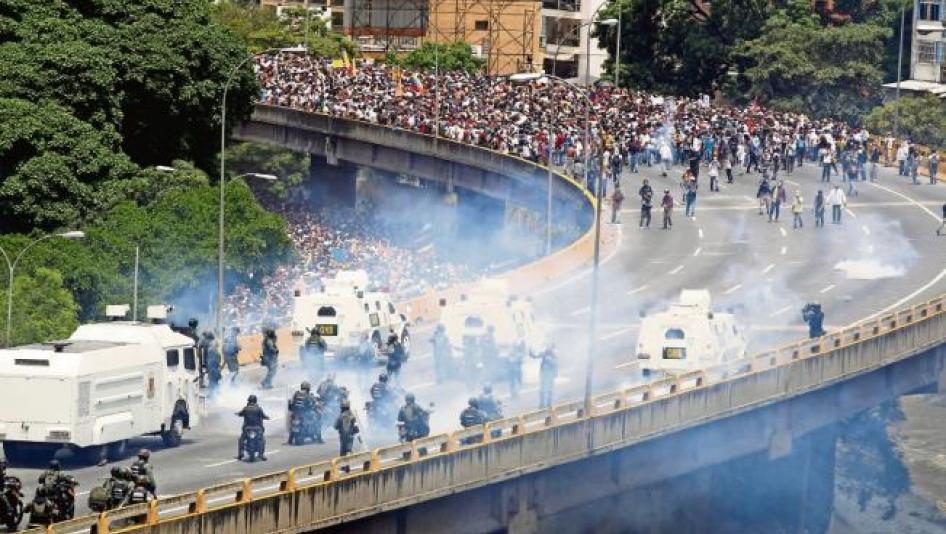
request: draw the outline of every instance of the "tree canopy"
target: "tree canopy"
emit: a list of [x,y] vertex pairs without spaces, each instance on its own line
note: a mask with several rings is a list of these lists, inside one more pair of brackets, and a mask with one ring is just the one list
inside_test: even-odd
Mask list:
[[921,97],[908,97],[895,101],[886,103],[871,110],[864,119],[864,123],[870,130],[883,133],[890,132],[899,132],[916,142],[937,149],[946,149],[946,104],[938,96],[928,95]]
[[385,60],[414,69],[423,70],[433,70],[439,65],[440,70],[447,71],[460,70],[468,72],[480,72],[484,64],[484,60],[473,55],[473,50],[470,44],[464,42],[442,43],[425,42],[422,46],[401,57],[391,54]]
[[[69,336],[78,324],[77,315],[77,308],[71,293],[63,285],[63,276],[57,271],[46,268],[39,268],[29,275],[19,273],[14,280],[14,304],[11,315],[11,346],[43,340],[61,339]],[[0,309],[4,310],[0,324],[4,324],[4,335],[6,324],[6,305],[7,292],[3,290],[0,294]]]

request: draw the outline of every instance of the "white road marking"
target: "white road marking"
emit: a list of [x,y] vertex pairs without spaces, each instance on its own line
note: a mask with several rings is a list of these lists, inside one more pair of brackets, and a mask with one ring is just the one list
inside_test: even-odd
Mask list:
[[784,313],[790,310],[793,307],[790,305],[788,305],[775,311],[771,314],[770,313],[770,317],[775,317]]
[[684,265],[679,265],[668,273],[671,274],[671,275],[679,273],[684,267]]
[[693,256],[695,257],[699,256],[702,251],[702,247],[699,247],[694,251]]
[[[205,468],[219,467],[220,466],[227,465],[232,463],[236,463],[239,461],[235,459],[230,459],[222,461],[204,465]],[[269,456],[280,453],[280,449],[275,450],[267,451],[267,456]]]
[[738,284],[736,285],[731,287],[724,292],[724,294],[730,294],[738,290],[742,287],[742,284]]
[[827,286],[819,291],[820,294],[824,294],[829,292],[833,290],[836,286],[835,284],[832,284]]
[[577,316],[586,314],[590,312],[590,307],[585,307],[581,308],[570,313],[571,316]]
[[614,366],[614,369],[620,369],[625,367],[629,367],[638,365],[641,363],[638,361],[629,361],[631,362],[627,362],[619,364]]
[[703,239],[704,235],[703,229],[702,228],[698,228],[698,237],[701,239]]
[[780,226],[779,229],[782,236],[785,237],[787,236],[787,232],[785,228]]
[[771,263],[762,270],[762,274],[766,274],[772,270],[773,268],[774,270],[775,264],[773,263]]
[[856,219],[857,217],[855,213],[849,208],[845,208],[845,212],[851,217]]
[[651,286],[647,285],[644,285],[632,290],[631,290],[626,294],[631,295],[632,295],[643,291],[649,288]]
[[870,229],[866,226],[862,226],[862,229],[865,234],[865,235],[870,236],[871,234],[871,233]]
[[783,246],[782,248],[781,246],[780,254],[782,255],[786,255],[787,251],[787,246]]
[[755,199],[747,195],[742,196],[747,200],[754,203],[757,199]]
[[[913,299],[936,284],[946,276],[946,269],[943,269],[940,273],[924,285],[915,291],[892,304],[866,317],[861,320],[869,320],[893,309],[898,308],[907,302]],[[919,208],[925,212],[938,223],[941,222],[940,216],[935,213],[923,204],[902,193],[874,183],[868,183],[867,185],[880,189],[894,195],[902,198],[911,204]]]

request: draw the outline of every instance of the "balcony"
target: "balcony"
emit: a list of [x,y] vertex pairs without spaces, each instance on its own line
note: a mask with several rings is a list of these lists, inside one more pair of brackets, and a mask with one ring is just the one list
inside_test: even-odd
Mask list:
[[573,12],[579,13],[582,7],[579,0],[543,0],[542,5],[543,9]]

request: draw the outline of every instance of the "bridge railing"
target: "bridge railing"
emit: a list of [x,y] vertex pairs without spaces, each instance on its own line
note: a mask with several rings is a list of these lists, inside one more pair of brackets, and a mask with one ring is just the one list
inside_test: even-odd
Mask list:
[[[582,401],[569,401],[478,426],[292,468],[286,471],[233,481],[131,507],[54,525],[49,532],[66,533],[90,532],[94,526],[100,534],[111,532],[181,532],[218,512],[232,518],[231,510],[253,507],[270,507],[256,524],[244,517],[235,532],[258,532],[276,528],[276,508],[305,505],[306,513],[295,517],[305,525],[327,525],[384,507],[395,507],[514,473],[521,473],[644,440],[765,403],[815,389],[926,350],[946,341],[946,299],[939,297],[925,303],[883,314],[813,340],[803,340],[760,353],[736,366],[724,364],[594,396],[590,415]],[[403,479],[393,487],[373,478],[384,473]]]

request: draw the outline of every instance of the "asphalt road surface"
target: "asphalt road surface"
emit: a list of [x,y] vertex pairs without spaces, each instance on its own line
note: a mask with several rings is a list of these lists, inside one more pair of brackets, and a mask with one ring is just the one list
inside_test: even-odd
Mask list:
[[[811,205],[820,183],[820,170],[809,163],[784,178],[790,193],[799,188],[806,204],[803,229],[793,230],[789,205],[782,206],[781,221],[770,223],[758,211],[756,192],[759,174],[736,175],[736,184],[721,184],[721,192],[710,192],[705,167],[702,171],[695,219],[684,218],[682,205],[675,210],[673,230],[660,230],[660,210],[655,206],[650,230],[638,229],[637,191],[643,178],[649,178],[657,200],[667,188],[679,199],[681,167],[673,167],[670,178],[661,177],[656,167],[624,174],[625,208],[620,214],[623,224],[606,229],[617,234],[617,245],[602,251],[597,356],[594,363],[594,387],[599,393],[641,381],[632,359],[641,312],[661,310],[685,288],[709,288],[717,309],[732,308],[749,331],[752,351],[802,338],[807,334],[799,312],[805,301],[822,302],[828,331],[891,309],[928,299],[946,291],[946,237],[935,236],[946,194],[946,185],[912,185],[889,169],[882,169],[877,184],[858,182],[859,195],[850,198],[841,225],[833,225],[829,208],[826,228],[815,228]],[[129,450],[151,447],[160,494],[180,493],[225,480],[277,471],[331,457],[339,452],[335,431],[326,431],[324,445],[285,446],[285,401],[304,376],[290,365],[279,372],[276,390],[258,391],[259,368],[244,369],[239,386],[223,390],[200,427],[186,433],[182,447],[165,450],[159,438],[134,439]],[[589,340],[590,269],[567,276],[531,295],[540,320],[557,344],[561,367],[555,393],[557,401],[582,397]],[[429,342],[430,325],[414,327],[412,356],[402,371],[401,388],[415,393],[420,403],[435,402],[432,424],[434,434],[458,429],[458,415],[471,393],[461,381],[436,384]],[[258,393],[271,419],[266,430],[269,461],[250,464],[234,460],[241,421],[235,414],[250,393]],[[505,383],[494,386],[508,414],[537,408],[538,362],[531,360],[526,363],[525,382],[519,400],[510,399]],[[352,390],[353,406],[360,409],[379,368],[338,371],[338,382]],[[83,513],[89,488],[104,481],[110,466],[80,466],[65,455],[65,467],[80,479],[79,513]],[[23,478],[30,496],[43,464],[12,466],[11,473]],[[393,429],[364,428],[367,445],[378,446],[394,441]],[[610,221],[610,206],[606,206],[603,221]],[[128,465],[131,457],[110,459]]]

